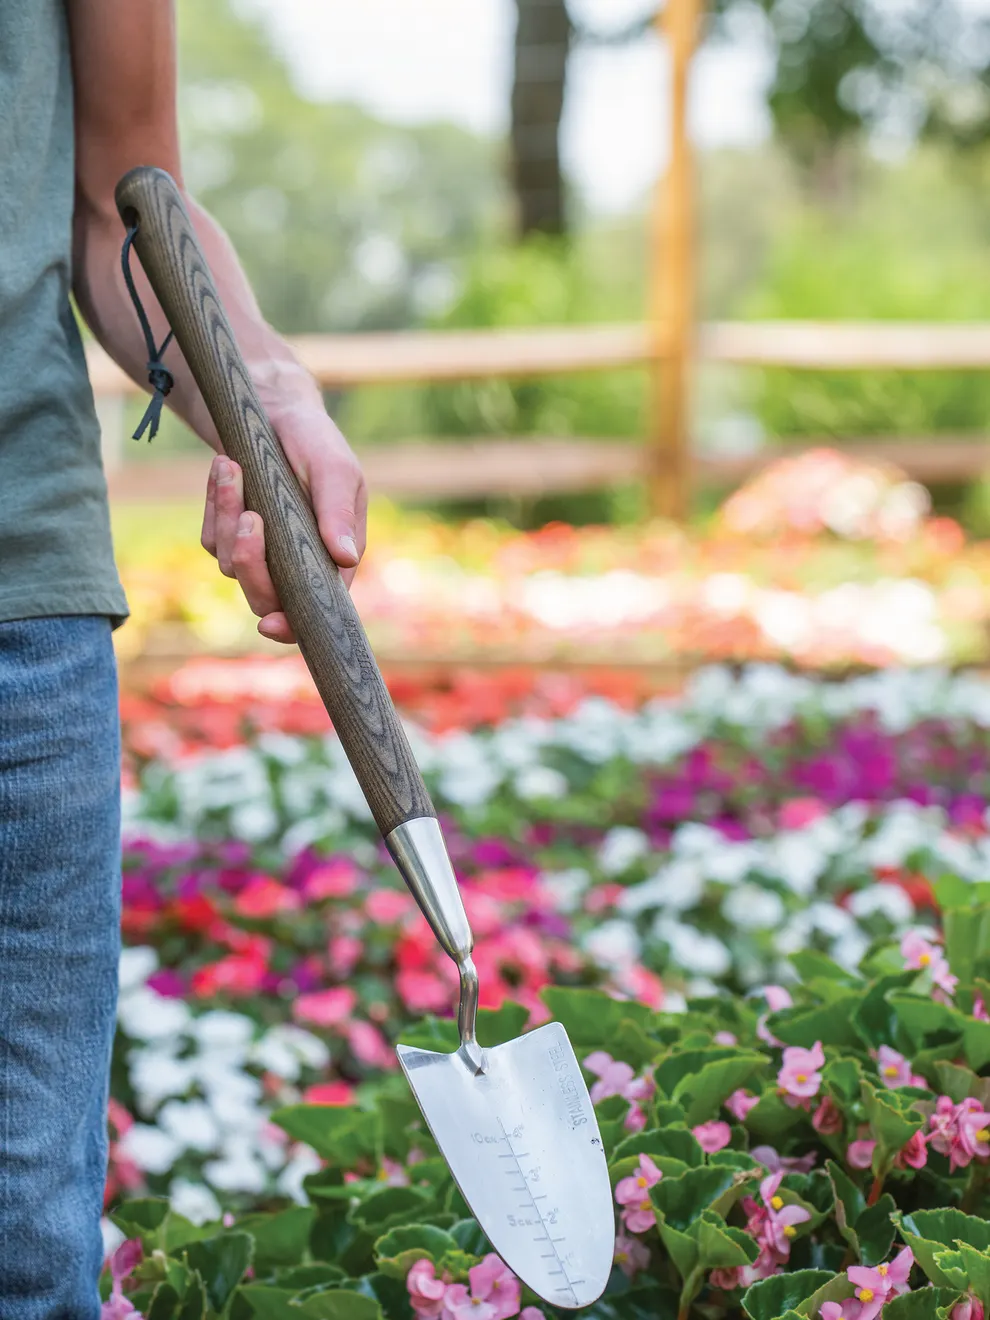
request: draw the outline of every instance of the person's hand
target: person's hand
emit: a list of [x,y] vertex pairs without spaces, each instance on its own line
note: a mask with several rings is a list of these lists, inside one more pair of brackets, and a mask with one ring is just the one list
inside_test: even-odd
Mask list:
[[[349,586],[366,545],[367,492],[362,471],[346,440],[322,408],[305,405],[269,415],[290,464],[312,503],[323,541]],[[230,459],[218,454],[210,469],[201,539],[204,548],[216,557],[223,574],[236,578],[252,610],[259,618],[258,631],[265,637],[288,644],[296,640],[283,611],[266,565],[263,521],[258,514],[245,511],[241,468]]]

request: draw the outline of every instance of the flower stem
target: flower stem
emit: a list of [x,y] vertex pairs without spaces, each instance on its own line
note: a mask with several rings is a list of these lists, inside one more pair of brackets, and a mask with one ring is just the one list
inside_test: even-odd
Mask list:
[[883,1175],[879,1174],[875,1178],[867,1199],[866,1204],[868,1207],[876,1204],[881,1196],[885,1179]]

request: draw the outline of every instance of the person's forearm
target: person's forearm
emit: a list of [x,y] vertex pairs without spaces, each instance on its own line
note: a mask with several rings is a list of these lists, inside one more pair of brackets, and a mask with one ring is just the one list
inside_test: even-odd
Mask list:
[[[286,342],[265,322],[234,251],[222,228],[187,196],[185,200],[233,330],[262,402],[275,424],[288,411],[324,410],[319,388],[294,355]],[[74,293],[82,314],[100,344],[134,381],[149,389],[145,345],[134,308],[124,282],[120,257],[125,231],[117,213],[83,197],[77,197],[74,240]],[[217,434],[192,375],[173,341],[163,359],[176,380],[167,402],[206,443],[219,450]],[[159,345],[167,332],[166,320],[135,255],[131,261],[131,270]]]

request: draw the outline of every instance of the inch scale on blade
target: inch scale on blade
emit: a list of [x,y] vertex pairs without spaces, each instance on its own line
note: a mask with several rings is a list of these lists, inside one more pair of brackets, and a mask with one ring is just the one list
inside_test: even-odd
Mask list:
[[544,1233],[534,1238],[535,1242],[548,1244],[550,1249],[541,1259],[555,1261],[558,1268],[548,1270],[549,1277],[554,1277],[559,1274],[564,1278],[565,1286],[558,1287],[555,1291],[568,1297],[575,1308],[579,1305],[575,1288],[583,1283],[583,1279],[569,1279],[564,1261],[557,1248],[557,1244],[567,1241],[564,1237],[553,1238],[549,1231],[551,1226],[544,1217],[539,1202],[548,1199],[548,1193],[535,1195],[529,1186],[529,1181],[520,1161],[529,1152],[516,1152],[513,1148],[510,1135],[499,1117],[499,1125],[509,1153],[498,1155],[499,1160],[511,1160],[516,1168],[506,1167],[506,1173],[511,1177],[518,1175],[523,1183],[523,1187],[514,1187],[512,1191],[525,1192],[530,1201],[518,1208],[535,1211]]

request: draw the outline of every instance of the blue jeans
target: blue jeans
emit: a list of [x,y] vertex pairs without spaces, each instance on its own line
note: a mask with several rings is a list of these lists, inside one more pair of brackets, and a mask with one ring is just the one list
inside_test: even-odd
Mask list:
[[102,1261],[100,1222],[107,1156],[106,1113],[110,1057],[115,1024],[120,930],[120,757],[116,673],[109,620],[87,616],[0,622],[0,1316],[5,1320],[97,1320],[100,1309],[97,1283]]

